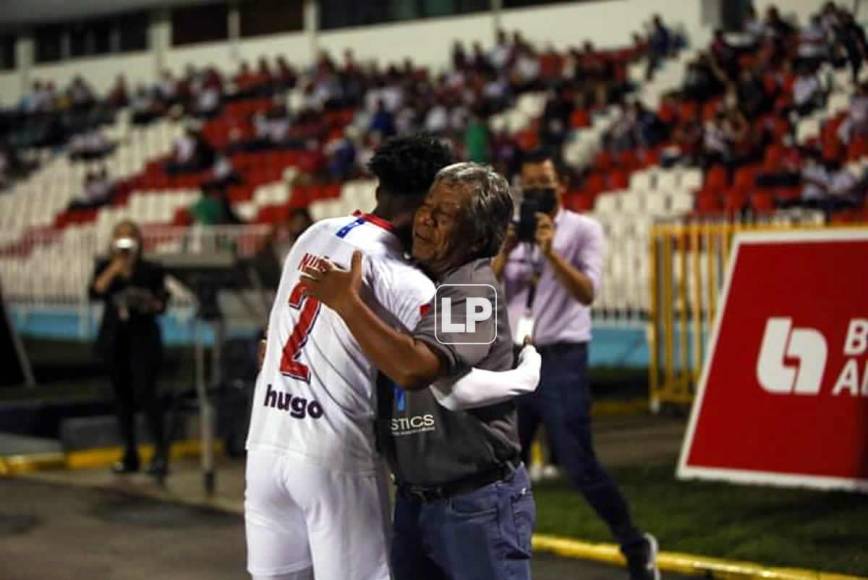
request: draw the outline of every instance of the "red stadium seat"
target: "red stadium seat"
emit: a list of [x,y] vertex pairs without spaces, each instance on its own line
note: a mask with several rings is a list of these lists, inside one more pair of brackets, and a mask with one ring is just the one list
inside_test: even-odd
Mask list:
[[616,170],[609,173],[609,189],[617,190],[626,189],[629,187],[629,173],[626,171],[620,170]]
[[753,210],[759,213],[772,213],[776,208],[775,201],[771,192],[763,190],[757,190],[751,197],[751,205]]
[[723,206],[721,202],[720,196],[712,192],[702,192],[696,196],[695,203],[695,210],[697,214],[718,214],[723,210]]
[[735,187],[726,191],[723,196],[723,210],[728,213],[737,213],[742,211],[746,206],[748,202],[748,195],[745,190]]
[[778,202],[783,202],[785,203],[798,201],[801,197],[801,187],[795,186],[797,187],[779,187],[774,190],[774,195]]
[[570,119],[570,123],[573,128],[585,128],[591,126],[591,119],[588,111],[584,110],[576,109],[571,115]]
[[705,182],[703,186],[703,190],[714,191],[722,191],[728,187],[728,178],[726,168],[721,165],[714,165],[708,172],[705,177]]
[[757,168],[754,166],[746,166],[738,169],[735,174],[733,183],[733,187],[740,189],[742,191],[747,191],[754,187],[756,178]]

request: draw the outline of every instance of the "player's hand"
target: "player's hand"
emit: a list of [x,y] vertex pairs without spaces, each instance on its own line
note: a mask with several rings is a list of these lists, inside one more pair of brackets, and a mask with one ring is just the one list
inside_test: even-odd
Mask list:
[[505,256],[509,256],[518,244],[517,228],[515,223],[509,223],[505,239],[501,248],[500,253]]
[[552,218],[548,214],[537,212],[536,214],[537,224],[535,236],[535,240],[544,255],[548,256],[552,252],[555,229]]
[[257,355],[258,369],[261,370],[264,362],[267,349],[267,339],[261,339],[258,344]]
[[321,263],[319,268],[308,266],[303,269],[300,282],[306,290],[307,295],[315,298],[341,315],[350,310],[359,296],[362,278],[362,253],[357,250],[353,253],[350,270],[342,270],[326,259]]

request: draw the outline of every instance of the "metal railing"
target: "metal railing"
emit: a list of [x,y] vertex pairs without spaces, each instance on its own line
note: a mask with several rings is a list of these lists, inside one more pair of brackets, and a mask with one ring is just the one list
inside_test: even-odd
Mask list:
[[[721,221],[693,223],[656,224],[652,229],[649,242],[650,284],[650,302],[648,332],[649,348],[649,380],[651,409],[656,411],[664,404],[691,404],[707,353],[707,342],[718,310],[720,293],[726,273],[734,235],[744,231],[766,231],[826,228],[823,217],[808,212],[789,219],[776,218],[742,223]],[[854,227],[864,227],[868,224],[859,224]]]
[[[107,253],[110,240],[110,231],[100,231],[92,227],[69,227],[62,230],[33,231],[19,237],[0,236],[0,273],[7,302],[28,306],[84,306],[87,302],[87,285],[92,276],[96,258]],[[163,256],[171,254],[204,255],[229,252],[239,258],[250,258],[267,244],[271,227],[266,225],[247,225],[243,226],[198,226],[186,227],[164,226],[147,226],[142,229],[145,256],[158,261]],[[177,284],[170,284],[174,305],[190,306],[190,296]]]

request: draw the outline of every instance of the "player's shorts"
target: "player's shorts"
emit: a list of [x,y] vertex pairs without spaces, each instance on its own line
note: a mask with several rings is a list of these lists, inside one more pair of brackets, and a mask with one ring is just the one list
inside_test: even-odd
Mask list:
[[246,471],[245,518],[248,553],[248,571],[254,576],[278,576],[313,568],[317,580],[388,580],[390,576],[388,561],[390,528],[389,517],[389,503],[384,473],[362,474],[329,469],[296,456],[262,449],[248,451]]

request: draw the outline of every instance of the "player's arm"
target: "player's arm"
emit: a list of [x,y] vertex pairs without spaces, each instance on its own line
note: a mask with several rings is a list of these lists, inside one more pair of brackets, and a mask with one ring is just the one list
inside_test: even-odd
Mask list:
[[443,360],[424,342],[394,329],[384,322],[361,298],[360,291],[362,278],[361,253],[357,251],[353,254],[351,270],[344,271],[327,262],[323,263],[320,269],[309,267],[303,269],[301,279],[307,293],[335,311],[344,321],[364,352],[380,370],[405,389],[412,390],[426,388],[436,379],[445,374],[446,366]]
[[518,366],[513,370],[499,372],[473,368],[458,380],[440,379],[430,386],[438,403],[449,410],[456,411],[471,409],[501,403],[523,394],[533,392],[539,384],[541,364],[541,357],[533,346],[529,344],[522,348],[518,356]]

